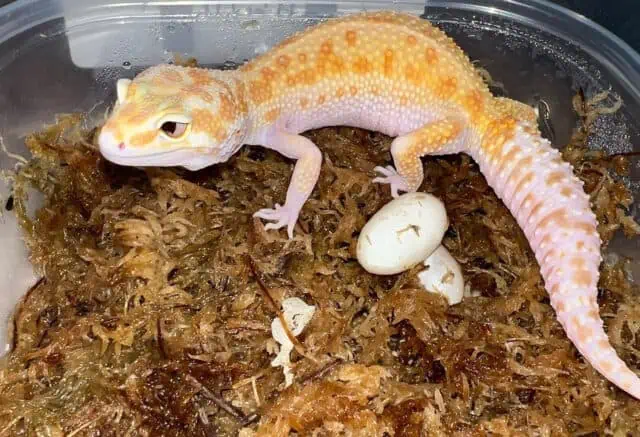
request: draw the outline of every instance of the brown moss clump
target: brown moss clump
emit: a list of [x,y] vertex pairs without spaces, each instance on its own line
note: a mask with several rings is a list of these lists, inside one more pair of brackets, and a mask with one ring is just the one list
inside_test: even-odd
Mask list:
[[[354,257],[358,229],[390,199],[388,188],[370,183],[374,166],[390,161],[389,138],[357,129],[329,128],[307,133],[327,153],[319,183],[303,211],[295,239],[289,241],[283,232],[268,232],[251,214],[284,198],[292,168],[291,162],[263,148],[246,148],[229,162],[195,173],[172,169],[139,170],[115,166],[103,160],[94,145],[96,131],[79,129],[81,118],[67,115],[56,125],[27,139],[33,158],[17,175],[14,206],[23,226],[33,262],[44,275],[22,300],[15,318],[13,351],[5,358],[0,375],[0,435],[76,436],[101,435],[242,436],[333,435],[573,435],[634,433],[640,426],[638,402],[611,386],[578,355],[554,317],[534,258],[521,230],[467,155],[426,158],[424,189],[444,200],[452,224],[443,242],[461,264],[469,289],[462,303],[450,308],[443,298],[423,291],[415,282],[415,271],[387,278],[364,273]],[[605,242],[620,228],[630,237],[638,234],[638,225],[628,216],[632,195],[620,179],[629,170],[626,158],[586,150],[583,144],[599,107],[578,97],[575,104],[584,121],[564,153],[591,194]],[[602,266],[600,306],[613,344],[627,364],[639,366],[640,294],[627,278],[624,262]],[[282,369],[270,367],[276,348],[269,329],[283,299],[295,296],[318,308],[293,355],[295,383],[284,390]],[[24,193],[31,183],[45,194],[46,202],[33,221],[26,217]]]

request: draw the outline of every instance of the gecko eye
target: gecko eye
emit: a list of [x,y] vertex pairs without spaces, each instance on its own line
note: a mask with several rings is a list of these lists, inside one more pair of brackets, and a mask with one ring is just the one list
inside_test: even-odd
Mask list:
[[171,121],[165,121],[161,126],[161,131],[170,138],[177,139],[183,136],[187,130],[188,124],[179,122]]

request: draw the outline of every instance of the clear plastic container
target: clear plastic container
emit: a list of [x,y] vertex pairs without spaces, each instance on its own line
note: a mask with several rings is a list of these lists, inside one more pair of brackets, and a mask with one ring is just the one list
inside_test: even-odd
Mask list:
[[[580,86],[587,95],[609,89],[624,100],[623,110],[603,118],[592,140],[592,146],[627,152],[640,142],[640,56],[615,36],[581,16],[545,2],[534,0],[488,0],[397,2],[262,1],[156,0],[144,2],[84,0],[19,0],[0,10],[0,132],[10,152],[26,154],[22,136],[54,121],[54,114],[75,111],[90,111],[99,119],[114,98],[116,78],[132,76],[143,67],[172,59],[174,52],[195,57],[208,66],[221,66],[228,62],[239,63],[256,55],[293,32],[328,17],[359,11],[390,8],[423,16],[439,25],[447,32],[503,86],[507,95],[531,104],[544,99],[550,110],[553,142],[560,146],[566,143],[575,122],[570,100]],[[30,266],[12,213],[4,212],[0,222],[0,243],[3,253],[0,259],[0,346],[7,343],[7,322],[17,300],[37,278]],[[620,240],[612,247],[622,255],[636,257],[637,245]],[[10,169],[16,162],[0,153],[0,168]],[[640,172],[636,165],[630,180],[638,192],[636,179]],[[5,200],[9,188],[0,182],[0,194]]]

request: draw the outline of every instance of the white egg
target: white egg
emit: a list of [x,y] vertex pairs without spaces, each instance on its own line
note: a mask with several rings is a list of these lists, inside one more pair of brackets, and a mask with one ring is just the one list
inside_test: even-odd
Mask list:
[[427,291],[442,294],[447,298],[450,306],[461,302],[464,291],[464,280],[460,266],[458,263],[444,246],[440,245],[424,262],[426,269],[417,274],[423,286]]
[[373,274],[386,275],[396,274],[407,270],[425,260],[440,244],[449,224],[444,204],[436,197],[427,193],[416,192],[404,194],[393,200],[379,210],[365,225],[360,233],[357,245],[357,259],[364,269]]

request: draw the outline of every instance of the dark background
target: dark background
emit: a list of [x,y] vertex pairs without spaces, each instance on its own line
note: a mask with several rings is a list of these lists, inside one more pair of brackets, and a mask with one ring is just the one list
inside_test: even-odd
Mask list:
[[[640,17],[640,0],[551,0],[555,3],[575,11],[589,18],[611,31],[624,40],[636,50],[640,52],[640,23],[638,23],[638,17]],[[0,0],[0,6],[6,5],[14,0]]]
[[640,15],[640,0],[553,0],[554,3],[575,11],[589,18],[612,32],[632,46],[635,50],[640,52],[640,23],[637,22]]

